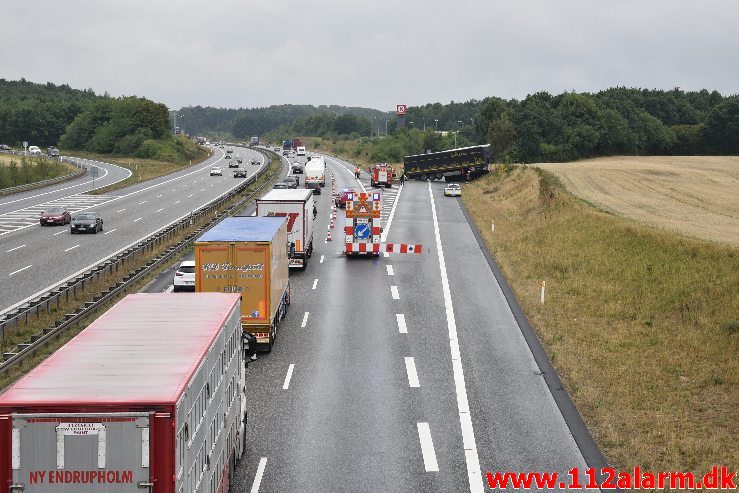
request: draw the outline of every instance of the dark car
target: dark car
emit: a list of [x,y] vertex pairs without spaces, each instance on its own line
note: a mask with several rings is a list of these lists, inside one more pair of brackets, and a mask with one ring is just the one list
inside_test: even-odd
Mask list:
[[243,162],[243,158],[241,156],[237,156],[236,158],[236,162],[238,163],[242,163]]
[[305,188],[308,189],[312,189],[314,195],[315,194],[321,194],[321,186],[319,181],[317,180],[307,180],[305,183]]
[[228,165],[229,168],[239,168],[239,163],[234,161],[230,161]]
[[247,174],[246,169],[240,168],[235,170],[234,169],[233,174],[234,178],[246,178],[247,176]]
[[274,184],[273,189],[287,189],[289,188],[287,184],[283,182],[279,182]]
[[288,176],[283,179],[283,183],[287,184],[289,189],[297,189],[299,184],[299,182],[295,177],[291,176]]
[[96,233],[103,230],[103,221],[100,215],[95,212],[81,212],[75,216],[70,225],[70,234],[81,233]]
[[258,159],[251,159],[251,165],[258,165],[259,163],[260,162],[256,160]]
[[56,206],[54,207],[50,207],[45,211],[41,214],[40,221],[40,225],[46,225],[57,224],[64,225],[71,222],[71,214],[63,207]]
[[299,163],[295,163],[294,162],[291,168],[291,172],[294,174],[303,174],[304,170],[303,165]]
[[0,144],[0,150],[5,151],[10,151],[11,149],[10,147],[4,144]]
[[231,156],[227,154],[224,156],[224,159],[231,159]]

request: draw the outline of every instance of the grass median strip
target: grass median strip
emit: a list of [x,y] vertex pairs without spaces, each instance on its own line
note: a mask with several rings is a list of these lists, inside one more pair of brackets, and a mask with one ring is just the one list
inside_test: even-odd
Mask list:
[[[714,464],[724,464],[734,471],[739,465],[739,448],[735,447],[737,426],[736,402],[739,380],[739,253],[735,247],[691,239],[614,216],[594,208],[568,193],[550,173],[520,167],[506,168],[465,186],[463,201],[516,294],[519,301],[603,452],[615,466],[624,468],[636,465],[655,470],[708,470]],[[540,287],[546,280],[546,302],[540,303]]]

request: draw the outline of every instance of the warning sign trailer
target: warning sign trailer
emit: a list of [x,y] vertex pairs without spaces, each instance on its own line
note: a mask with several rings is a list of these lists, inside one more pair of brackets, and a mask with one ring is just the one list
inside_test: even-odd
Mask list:
[[380,252],[391,253],[412,253],[421,254],[423,245],[418,244],[383,244],[381,238],[383,229],[381,224],[382,196],[380,192],[367,193],[350,191],[345,194],[346,199],[345,250],[345,255],[368,255],[379,256]]

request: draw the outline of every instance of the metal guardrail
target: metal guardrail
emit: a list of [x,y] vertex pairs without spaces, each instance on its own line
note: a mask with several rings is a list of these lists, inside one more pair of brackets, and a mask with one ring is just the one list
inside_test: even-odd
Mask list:
[[[71,164],[78,168],[76,172],[42,181],[31,183],[0,189],[0,196],[4,196],[35,189],[51,185],[60,183],[81,177],[87,173],[87,169],[83,166],[75,162],[60,156],[59,160],[66,163]],[[7,154],[20,155],[20,153],[13,151],[2,151]],[[46,159],[53,159],[47,156],[39,156]]]
[[136,244],[113,256],[102,261],[82,274],[66,280],[62,284],[33,300],[3,315],[0,319],[0,342],[5,336],[5,332],[11,322],[17,328],[22,318],[27,326],[30,315],[40,319],[42,312],[49,315],[53,302],[59,307],[63,296],[67,302],[71,295],[73,299],[77,297],[77,290],[84,292],[85,282],[96,282],[105,271],[112,273],[145,252],[151,251],[163,242],[167,241],[203,217],[212,214],[212,218],[175,245],[171,246],[164,252],[129,274],[123,279],[77,309],[58,320],[51,326],[32,336],[29,341],[17,345],[16,351],[3,353],[3,360],[0,364],[0,375],[5,373],[56,338],[66,330],[97,309],[103,304],[120,293],[126,291],[130,285],[166,262],[192,243],[200,234],[253,199],[269,184],[269,180],[248,195],[219,213],[218,209],[264,175],[273,160],[267,155],[268,161],[264,167],[238,187],[172,224],[158,230]]

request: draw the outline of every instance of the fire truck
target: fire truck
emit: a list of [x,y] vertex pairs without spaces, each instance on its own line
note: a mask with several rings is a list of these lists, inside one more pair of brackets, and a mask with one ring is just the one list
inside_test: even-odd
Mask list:
[[394,171],[391,165],[387,163],[383,163],[379,164],[373,164],[370,169],[370,178],[372,187],[378,187],[383,185],[388,188],[392,187]]

